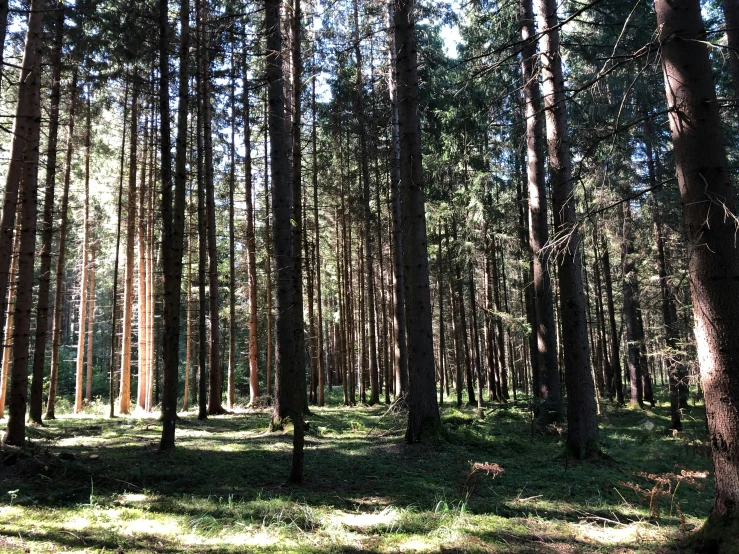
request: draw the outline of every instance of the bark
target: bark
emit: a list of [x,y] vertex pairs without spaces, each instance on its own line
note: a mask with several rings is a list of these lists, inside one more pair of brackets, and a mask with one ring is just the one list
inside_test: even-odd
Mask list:
[[597,443],[598,433],[594,385],[591,370],[579,247],[580,238],[576,225],[574,190],[567,127],[563,72],[560,50],[556,0],[536,0],[537,17],[542,38],[540,42],[542,51],[541,60],[551,188],[555,230],[557,234],[557,247],[562,329],[568,330],[562,341],[566,388],[568,397],[567,413],[568,429],[567,443],[569,450],[579,458],[583,458]]
[[639,332],[639,327],[637,319],[640,308],[638,296],[638,279],[635,260],[635,253],[633,243],[633,225],[630,207],[627,201],[623,207],[623,291],[624,317],[626,329],[627,359],[630,379],[630,403],[643,407],[642,373],[643,367],[640,348],[643,337]]
[[209,303],[210,342],[208,416],[226,412],[222,406],[222,381],[220,367],[220,329],[219,306],[219,286],[215,206],[214,159],[213,161],[211,78],[209,50],[210,46],[208,6],[207,0],[202,0],[200,8],[202,45],[200,53],[201,61],[201,80],[203,111],[203,130],[206,204],[207,220],[207,241],[209,285]]
[[295,365],[295,346],[293,304],[294,268],[291,200],[292,192],[289,177],[285,134],[282,45],[280,4],[279,0],[265,0],[265,29],[267,33],[267,74],[269,111],[268,118],[270,141],[270,153],[273,255],[276,291],[275,322],[276,333],[275,362],[276,379],[274,408],[272,417],[273,423],[278,424],[289,415],[294,415]]
[[617,402],[620,406],[624,404],[624,396],[623,392],[620,347],[620,341],[616,326],[615,309],[613,297],[612,275],[610,263],[609,249],[606,240],[605,235],[601,235],[601,257],[608,311],[609,323],[609,332],[611,340],[611,358],[610,356],[612,383],[610,386],[615,390]]
[[[49,327],[49,306],[51,271],[51,254],[53,238],[54,216],[57,168],[57,153],[61,88],[62,53],[64,27],[64,11],[59,8],[54,25],[54,40],[50,62],[52,67],[51,82],[45,187],[41,240],[38,298],[36,312],[36,331],[34,339],[34,356],[32,370],[29,417],[30,421],[40,424],[42,420],[43,400],[43,377],[46,360],[46,349]],[[7,2],[0,4],[0,24],[7,19]],[[4,43],[4,30],[0,34],[0,45]],[[0,69],[2,66],[2,59],[0,53]],[[2,13],[3,4],[6,12]]]
[[366,299],[365,308],[367,319],[369,348],[370,406],[379,402],[379,377],[377,355],[377,344],[375,328],[375,316],[374,265],[372,243],[372,216],[370,206],[370,182],[367,140],[366,118],[364,104],[364,81],[362,73],[363,63],[359,33],[358,1],[354,0],[353,5],[354,29],[354,50],[356,65],[356,92],[355,107],[357,119],[360,145],[360,157],[364,218],[364,238],[366,267],[365,274]]
[[126,242],[126,258],[124,274],[124,290],[121,364],[121,380],[119,404],[119,414],[130,414],[131,380],[131,348],[133,325],[133,297],[136,226],[137,205],[136,201],[137,193],[137,179],[138,119],[138,102],[139,86],[134,75],[131,112],[131,136],[129,158],[129,173],[127,211]]
[[[264,150],[265,154],[264,183],[265,207],[264,217],[265,223],[265,279],[266,317],[266,393],[269,398],[273,393],[273,342],[272,323],[273,317],[272,308],[273,304],[272,283],[272,273],[271,266],[273,253],[272,248],[271,214],[270,201],[271,194],[269,184],[271,171],[269,166],[268,145],[269,126],[265,123],[264,130]],[[265,93],[264,114],[265,121],[269,120],[269,102]]]
[[427,432],[436,433],[441,425],[435,387],[434,355],[425,206],[424,177],[422,163],[421,134],[419,113],[418,60],[415,31],[415,0],[396,0],[395,38],[398,49],[397,60],[398,118],[399,126],[402,205],[402,238],[406,304],[409,389],[410,393],[408,423],[405,440],[412,442],[421,440]]
[[2,348],[3,354],[0,381],[0,418],[4,416],[8,384],[11,367],[12,348],[14,329],[15,302],[18,252],[20,235],[19,231],[20,225],[19,220],[18,222],[13,243],[13,254],[11,260],[9,285],[7,305],[9,309],[6,317],[5,334]]
[[561,412],[561,389],[557,353],[556,330],[551,282],[548,267],[548,254],[545,249],[549,240],[545,173],[544,134],[537,66],[537,57],[535,35],[535,25],[532,0],[519,0],[519,23],[524,44],[522,52],[522,66],[526,124],[529,243],[532,255],[533,277],[533,294],[535,306],[535,329],[537,349],[538,387],[535,393],[541,400],[548,418],[559,419]]
[[[37,180],[40,115],[40,71],[43,46],[43,22],[46,0],[31,0],[25,45],[18,84],[18,99],[16,105],[11,148],[4,192],[2,215],[0,219],[0,338],[5,335],[5,315],[7,311],[8,285],[16,216],[18,209],[18,195],[21,184],[27,175],[33,180]],[[13,440],[10,444],[22,445],[25,437],[26,390],[27,376],[14,368],[11,383],[10,403],[15,408],[13,429],[8,428],[6,436]],[[0,30],[3,40],[7,26],[7,4],[0,6]],[[29,182],[27,200],[31,203],[35,202],[35,186]],[[13,394],[13,382],[17,373],[19,378],[15,385],[15,398]],[[33,228],[37,225],[34,217]],[[22,415],[22,422],[17,418]]]
[[85,399],[89,404],[92,400],[93,368],[94,338],[94,324],[96,284],[96,270],[95,266],[96,252],[96,243],[93,241],[90,248],[91,256],[89,266],[89,290],[87,322],[88,329],[87,348],[86,384]]
[[144,123],[144,150],[142,158],[141,178],[138,199],[138,228],[137,232],[138,244],[138,367],[137,390],[137,407],[143,410],[146,406],[145,396],[146,390],[146,378],[148,363],[147,355],[148,351],[148,287],[147,234],[146,201],[148,193],[146,186],[147,178],[147,168],[149,140],[148,119],[148,114]]
[[198,419],[203,420],[207,418],[207,355],[208,341],[206,323],[207,301],[205,290],[207,257],[206,252],[206,225],[204,159],[203,130],[202,73],[202,58],[199,53],[202,48],[202,23],[200,17],[197,18],[198,36],[197,45],[199,70],[196,77],[198,93],[197,108],[197,210],[198,232],[198,298],[199,302],[198,315],[198,342],[199,346],[198,359],[199,374],[198,403],[199,410]]
[[405,290],[403,258],[403,241],[401,225],[401,200],[399,187],[401,179],[399,113],[397,83],[397,59],[396,37],[394,32],[395,22],[395,0],[391,0],[388,4],[389,8],[388,17],[390,31],[388,36],[389,54],[388,86],[391,106],[391,138],[390,153],[391,157],[390,182],[391,223],[392,227],[393,291],[393,333],[395,338],[394,353],[394,365],[396,397],[405,397],[408,391],[407,341],[406,334]]
[[83,203],[82,258],[81,265],[79,323],[76,363],[75,407],[73,412],[78,413],[82,410],[83,400],[83,385],[87,306],[88,265],[90,225],[89,216],[89,196],[90,174],[91,140],[91,100],[88,93],[86,111],[85,156],[84,198]]
[[66,247],[68,224],[68,215],[69,193],[73,152],[74,143],[73,143],[76,106],[78,93],[77,80],[77,71],[73,70],[70,88],[70,102],[68,110],[68,125],[65,152],[65,159],[62,194],[60,207],[59,242],[59,249],[55,269],[55,292],[52,322],[52,342],[50,366],[49,389],[45,419],[55,419],[55,404],[58,379],[61,338],[64,289],[64,276],[66,268]]
[[[192,216],[192,210],[189,204],[188,206],[187,256],[188,254],[187,271],[186,324],[186,344],[185,367],[185,378],[183,396],[183,411],[187,412],[189,408],[190,394],[190,380],[192,353],[192,239],[193,235]],[[188,186],[189,190],[188,197],[192,199],[192,189],[190,176],[188,176]],[[193,391],[195,388],[196,376],[193,371]]]
[[[8,190],[21,188],[20,220],[21,224],[13,344],[13,366],[9,393],[7,430],[3,438],[4,443],[15,446],[23,446],[25,439],[25,423],[27,399],[29,340],[33,294],[33,281],[37,208],[37,186],[39,159],[40,115],[40,86],[41,52],[43,48],[43,17],[46,4],[45,0],[32,0],[22,66],[11,156],[6,185],[5,202],[9,200]],[[3,224],[4,231],[0,236],[0,272],[4,277],[0,287],[0,296],[5,303],[6,298],[8,261],[12,253],[3,251],[6,239],[13,236]],[[5,212],[9,207],[6,203],[3,210],[2,224],[6,223]],[[13,208],[10,220],[12,225],[15,213]]]
[[303,298],[303,279],[302,242],[303,232],[302,185],[301,103],[303,70],[301,45],[302,19],[301,0],[294,0],[291,22],[292,86],[293,99],[292,122],[292,177],[293,219],[292,223],[293,237],[293,294],[292,308],[293,312],[294,354],[292,416],[294,426],[293,437],[292,463],[288,479],[289,483],[301,483],[303,476],[304,444],[304,429],[303,412],[307,409],[306,394]]
[[249,318],[249,369],[250,401],[252,405],[260,395],[259,386],[258,359],[258,333],[256,256],[256,248],[254,224],[255,218],[253,196],[253,183],[251,149],[251,129],[249,91],[247,81],[247,68],[245,63],[244,72],[244,89],[243,93],[245,146],[245,182],[246,220],[246,244],[248,264]]
[[[314,241],[313,249],[316,286],[317,322],[317,350],[316,354],[318,358],[318,406],[325,406],[325,379],[326,369],[324,359],[324,346],[322,300],[321,271],[320,232],[320,224],[318,212],[318,177],[317,144],[316,85],[316,80],[312,79],[311,101],[312,107],[312,130],[311,134],[312,146],[312,157],[313,171],[312,175],[313,195]],[[314,47],[314,66],[315,64],[315,45]]]
[[[440,378],[439,403],[440,407],[443,403],[445,380],[445,352],[446,348],[444,327],[445,323],[444,316],[444,288],[443,275],[442,252],[442,237],[441,226],[439,226],[437,252],[437,284],[439,299],[439,341],[440,345],[439,350],[439,370]],[[478,393],[479,401],[481,401],[481,393],[478,385]]]
[[500,282],[500,278],[501,272],[499,271],[497,246],[494,234],[491,239],[491,246],[490,250],[492,278],[492,289],[496,314],[495,321],[497,344],[497,369],[499,377],[500,393],[500,399],[504,401],[509,398],[507,379],[506,354],[505,351],[505,337],[503,328],[501,315],[504,311],[502,304],[500,291],[501,287]]
[[230,410],[234,407],[236,398],[235,383],[236,361],[236,305],[235,248],[234,194],[235,184],[235,168],[236,164],[235,155],[236,118],[235,87],[234,43],[233,36],[231,40],[230,69],[230,94],[231,128],[229,178],[229,257],[229,311],[228,328],[229,332],[228,353],[227,404]]
[[188,70],[189,56],[189,1],[182,0],[180,6],[180,50],[178,101],[178,114],[174,184],[174,195],[172,189],[170,138],[170,126],[168,109],[169,93],[163,94],[164,88],[169,86],[168,54],[165,47],[169,28],[165,0],[160,1],[160,73],[161,160],[160,175],[162,186],[161,204],[162,230],[162,265],[164,280],[163,318],[164,324],[163,351],[163,377],[161,418],[163,424],[159,450],[168,450],[174,448],[178,390],[180,331],[180,314],[186,195],[188,182],[186,164],[187,154],[188,112],[189,96],[188,92],[189,78]]
[[[739,264],[734,239],[736,230],[734,220],[726,217],[724,212],[735,213],[729,170],[699,2],[684,0],[671,4],[663,0],[656,0],[655,4],[670,125],[690,255],[689,269],[696,339],[713,459],[716,495],[708,527],[719,527],[731,521],[735,526],[739,515],[739,378],[736,359],[739,354],[739,341],[735,330],[739,327]],[[718,533],[715,540],[732,541],[735,534]]]

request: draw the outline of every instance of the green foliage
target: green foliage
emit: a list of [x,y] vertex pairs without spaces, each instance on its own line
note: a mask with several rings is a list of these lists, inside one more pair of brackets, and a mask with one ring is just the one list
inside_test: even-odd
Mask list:
[[[711,502],[711,476],[673,486],[683,470],[701,475],[711,468],[704,443],[703,415],[698,408],[685,416],[685,430],[676,436],[663,430],[669,428],[669,413],[663,397],[657,408],[648,412],[602,405],[602,455],[582,463],[565,456],[563,436],[532,426],[526,402],[492,406],[480,421],[474,407],[462,410],[443,405],[444,442],[406,446],[394,432],[402,419],[391,416],[385,408],[312,407],[311,433],[306,440],[306,481],[300,489],[283,485],[290,458],[290,434],[265,432],[271,415],[263,410],[198,421],[187,415],[178,423],[178,448],[166,454],[158,452],[159,423],[153,419],[115,419],[65,416],[29,431],[34,455],[6,466],[0,485],[9,495],[0,516],[0,540],[7,551],[56,551],[63,547],[148,552],[190,551],[195,552],[343,552],[355,549],[372,552],[445,549],[462,552],[544,552],[532,537],[544,537],[547,544],[571,543],[574,535],[580,552],[655,551],[700,526]],[[659,515],[655,519],[654,480],[673,479],[670,496],[659,495]],[[338,386],[328,398],[341,400]]]

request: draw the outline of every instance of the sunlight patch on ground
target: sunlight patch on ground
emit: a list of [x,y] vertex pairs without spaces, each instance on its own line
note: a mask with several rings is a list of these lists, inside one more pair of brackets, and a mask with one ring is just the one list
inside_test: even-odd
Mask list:
[[337,518],[343,525],[352,528],[365,529],[371,527],[390,527],[397,523],[399,516],[398,510],[392,507],[388,507],[379,512],[371,513],[348,513],[340,512]]
[[147,495],[144,494],[132,493],[121,494],[120,499],[120,503],[138,503],[147,501],[149,499]]

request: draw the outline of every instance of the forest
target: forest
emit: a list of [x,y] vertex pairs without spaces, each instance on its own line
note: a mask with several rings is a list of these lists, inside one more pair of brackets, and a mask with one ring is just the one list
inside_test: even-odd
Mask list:
[[738,553],[739,549],[739,221],[735,183],[739,173],[739,0],[82,0],[0,0],[0,385],[0,552],[247,552]]

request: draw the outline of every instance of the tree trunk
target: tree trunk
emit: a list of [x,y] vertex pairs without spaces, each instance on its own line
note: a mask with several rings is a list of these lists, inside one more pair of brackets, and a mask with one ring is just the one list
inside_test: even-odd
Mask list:
[[235,172],[236,167],[235,150],[236,120],[234,42],[232,35],[231,39],[230,68],[230,92],[231,130],[229,176],[229,256],[229,310],[228,329],[229,333],[228,352],[227,397],[227,404],[229,409],[233,409],[236,398],[235,383],[236,361],[236,289],[235,266],[235,230],[234,207]]
[[137,181],[138,117],[138,102],[139,86],[137,82],[137,75],[134,75],[131,114],[131,139],[129,157],[129,172],[126,237],[126,258],[124,280],[123,322],[122,333],[121,374],[121,382],[119,404],[119,414],[130,414],[131,378],[131,349],[133,322],[134,249],[136,235],[137,195]]
[[602,270],[604,278],[609,319],[609,329],[611,340],[611,358],[610,356],[612,382],[611,387],[615,390],[617,402],[620,406],[624,404],[624,396],[623,392],[620,347],[620,341],[616,326],[615,309],[613,297],[612,275],[610,262],[609,250],[604,233],[601,236],[601,252]]
[[249,91],[246,79],[248,70],[245,58],[243,102],[244,107],[245,177],[246,225],[246,244],[248,264],[249,318],[249,368],[250,404],[254,404],[256,400],[260,395],[259,386],[258,357],[258,328],[257,297],[256,250],[254,223],[255,215],[254,210],[251,147],[251,129]]
[[[62,50],[64,27],[64,11],[59,8],[54,24],[54,41],[52,49],[51,63],[52,69],[46,171],[40,259],[38,298],[36,312],[36,331],[34,339],[34,357],[33,362],[29,417],[30,421],[40,424],[42,420],[43,400],[43,380],[46,358],[46,348],[49,326],[49,297],[51,274],[51,254],[53,238],[55,194],[56,188],[58,132],[59,124],[59,109],[61,93]],[[0,24],[7,20],[7,2],[4,2],[6,12],[2,14],[2,4],[0,4]],[[4,44],[4,30],[0,35],[0,44]],[[0,69],[2,66],[2,59],[0,54]]]
[[301,0],[294,0],[291,22],[292,90],[293,95],[292,118],[292,218],[293,290],[292,308],[294,320],[293,325],[294,341],[293,376],[294,381],[292,406],[293,410],[292,417],[294,426],[293,437],[292,463],[288,479],[289,483],[301,483],[303,476],[304,444],[304,428],[303,413],[307,408],[306,395],[303,298],[303,276],[302,247],[303,225],[302,190],[301,98],[302,88],[302,60],[301,45],[302,19]]
[[268,121],[270,140],[270,161],[272,213],[273,258],[275,274],[276,296],[275,324],[276,330],[275,363],[275,398],[272,418],[274,424],[280,425],[283,419],[289,415],[294,415],[295,365],[295,346],[293,306],[294,268],[292,223],[292,193],[289,175],[285,136],[282,44],[280,0],[265,0],[265,28],[267,32],[267,72],[269,110]]
[[370,208],[370,181],[366,121],[364,102],[364,81],[362,73],[363,64],[361,49],[359,27],[358,0],[353,0],[354,36],[354,50],[356,65],[356,92],[355,107],[357,119],[360,145],[360,157],[364,218],[364,235],[366,265],[365,278],[366,295],[365,308],[368,324],[370,393],[369,404],[373,405],[379,402],[379,380],[375,326],[375,317],[374,268],[372,246],[372,216]]
[[88,321],[87,357],[86,386],[85,399],[88,404],[92,401],[93,361],[94,347],[94,323],[96,284],[96,270],[95,266],[96,252],[96,244],[94,240],[90,247],[91,255],[89,266],[89,288],[88,311],[87,319]]
[[535,305],[535,328],[538,350],[536,366],[538,370],[538,389],[535,393],[543,403],[543,408],[549,418],[556,420],[561,416],[561,389],[557,353],[556,331],[551,283],[548,267],[548,255],[545,249],[549,241],[546,186],[543,123],[538,75],[534,14],[532,0],[521,0],[519,6],[519,23],[524,44],[522,52],[522,66],[526,124],[529,243],[532,254],[533,278],[533,293]]
[[45,416],[46,419],[55,419],[55,406],[59,369],[59,360],[61,344],[61,336],[64,290],[64,278],[66,267],[66,247],[68,223],[68,215],[69,193],[74,142],[75,111],[78,96],[77,77],[77,71],[73,70],[70,88],[70,102],[68,110],[68,123],[62,196],[60,210],[61,221],[59,227],[59,250],[55,270],[55,292],[52,322],[52,342],[50,366],[49,391]]
[[[189,1],[182,0],[180,6],[180,51],[178,101],[178,116],[174,184],[175,190],[173,199],[172,186],[170,142],[170,125],[168,109],[169,95],[160,98],[161,124],[161,163],[160,174],[162,185],[161,210],[162,223],[162,262],[164,281],[163,318],[164,324],[163,351],[164,359],[161,418],[163,424],[159,450],[168,450],[174,448],[177,413],[180,333],[180,310],[186,195],[188,183],[186,164],[187,158],[188,111],[189,97],[188,89],[189,81],[188,67],[189,57]],[[166,41],[168,34],[168,23],[166,7],[166,0],[160,0],[160,28],[162,32],[160,48],[160,96],[169,83],[168,56],[166,52]],[[153,311],[153,301],[149,308]]]
[[5,335],[2,348],[3,354],[0,375],[0,418],[4,417],[4,413],[6,401],[7,389],[11,367],[11,362],[14,327],[15,301],[17,274],[17,265],[20,234],[20,221],[17,222],[13,245],[13,251],[10,268],[8,297],[7,301],[8,311],[5,324]]
[[[31,318],[37,211],[37,187],[39,156],[40,118],[40,81],[41,51],[43,47],[43,19],[46,2],[42,0],[32,0],[29,13],[28,28],[21,73],[13,139],[2,221],[5,225],[10,190],[21,188],[21,236],[20,240],[13,345],[13,366],[9,396],[8,423],[3,442],[15,446],[23,446],[25,439],[25,425],[28,377],[29,338]],[[13,249],[4,243],[13,236],[3,224],[4,231],[0,237],[0,251],[3,255],[0,266],[0,274],[4,275],[4,282],[0,283],[0,296],[5,303],[6,298],[8,262],[12,253],[4,251]],[[9,221],[12,225],[15,214],[14,208]]]
[[708,524],[716,534],[706,533],[707,540],[732,542],[735,532],[722,527],[731,523],[735,531],[739,515],[739,372],[735,371],[739,346],[736,331],[739,326],[739,265],[734,239],[736,230],[734,220],[725,216],[725,210],[735,214],[729,168],[724,143],[699,1],[683,0],[671,4],[663,0],[655,0],[670,125],[690,255],[689,270],[696,338],[714,467],[716,497]]
[[138,243],[138,365],[137,392],[137,407],[145,410],[146,375],[148,347],[148,285],[147,246],[146,242],[147,234],[146,201],[148,194],[146,186],[147,180],[147,168],[149,141],[148,114],[144,122],[144,133],[142,162],[138,209],[138,229],[137,233]]
[[225,412],[222,406],[222,382],[220,368],[220,329],[219,306],[219,285],[216,229],[214,167],[212,137],[212,109],[210,59],[209,55],[210,39],[208,28],[208,0],[201,0],[201,30],[202,44],[200,53],[201,59],[201,80],[203,111],[203,117],[206,208],[207,216],[207,237],[209,288],[210,355],[209,380],[208,415],[217,415]]
[[407,343],[406,332],[405,291],[403,257],[403,242],[401,226],[401,201],[399,188],[401,179],[400,160],[400,145],[399,112],[397,90],[397,52],[395,31],[395,0],[390,0],[388,18],[390,32],[388,37],[389,51],[388,85],[390,98],[392,120],[391,125],[391,140],[390,151],[391,157],[390,182],[393,273],[393,332],[395,339],[394,358],[396,398],[406,396],[408,390]]
[[[318,406],[325,406],[325,377],[326,369],[324,361],[324,345],[322,303],[321,270],[320,234],[320,225],[318,211],[318,176],[317,153],[317,141],[316,80],[312,79],[311,101],[312,111],[312,128],[311,132],[312,148],[312,174],[313,196],[314,241],[313,249],[316,286],[317,322],[317,350],[316,354],[318,358]],[[314,67],[315,65],[315,44],[314,46]]]
[[637,312],[640,308],[639,304],[635,254],[633,243],[633,225],[630,206],[627,201],[623,206],[623,289],[624,317],[626,327],[627,358],[630,380],[630,403],[643,408],[643,403],[641,345],[643,338],[638,332],[639,328],[637,321]]
[[394,0],[396,4],[395,40],[398,47],[397,64],[398,111],[402,201],[402,235],[407,324],[408,366],[410,400],[406,441],[413,442],[421,440],[427,432],[436,433],[441,425],[435,387],[434,354],[425,209],[424,177],[422,163],[421,134],[419,113],[418,64],[415,30],[415,0]]
[[198,231],[198,333],[199,341],[198,363],[199,371],[198,406],[199,410],[198,419],[204,421],[207,417],[207,354],[208,342],[206,322],[207,300],[205,290],[207,257],[206,248],[206,227],[204,151],[203,141],[202,62],[200,51],[203,47],[202,40],[202,21],[198,15],[197,20],[198,37],[197,44],[198,70],[196,77],[198,94],[197,100],[197,128],[196,132],[197,142],[197,209]]
[[[265,166],[264,171],[265,217],[265,280],[266,312],[266,392],[267,396],[271,397],[273,393],[273,343],[272,322],[273,318],[272,275],[271,265],[273,253],[272,248],[271,214],[270,201],[271,194],[269,184],[271,171],[269,166],[270,158],[267,154],[268,150],[269,126],[264,124],[264,160]],[[265,122],[269,120],[269,101],[265,92],[264,115]]]
[[81,263],[80,294],[78,341],[76,361],[75,413],[79,413],[82,409],[83,403],[83,385],[87,306],[88,265],[89,239],[90,230],[89,213],[90,158],[91,154],[91,99],[88,92],[86,111],[85,155],[85,166],[83,212],[82,259]]
[[542,47],[541,63],[549,159],[550,178],[559,264],[559,279],[562,328],[568,330],[562,341],[565,372],[565,381],[568,397],[567,415],[568,427],[567,446],[577,458],[583,458],[597,443],[598,433],[594,385],[591,370],[579,247],[580,237],[577,229],[567,125],[563,75],[559,41],[559,29],[556,0],[535,0]]

